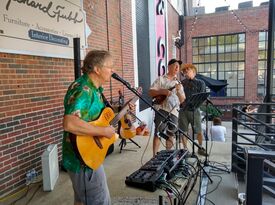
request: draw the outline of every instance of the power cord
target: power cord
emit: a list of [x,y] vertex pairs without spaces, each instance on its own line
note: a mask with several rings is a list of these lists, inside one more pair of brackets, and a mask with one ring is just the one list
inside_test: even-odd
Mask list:
[[[17,193],[21,192],[23,190],[27,189],[25,193],[19,198],[9,204],[10,205],[15,205],[15,203],[19,201],[25,197],[26,197],[30,189],[30,185],[26,185],[28,186],[26,187],[20,191],[18,192]],[[13,195],[15,194],[11,195],[11,196],[15,196]],[[2,203],[2,200],[1,201]]]
[[145,165],[143,164],[143,160],[145,153],[148,148],[150,141],[153,135],[154,138],[154,131],[152,131],[154,121],[153,123],[153,120],[152,120],[150,128],[150,134],[146,145],[141,157],[140,162],[141,166]]
[[42,184],[39,184],[39,185],[30,198],[27,202],[26,205],[28,205],[31,201],[37,192],[42,186]]
[[42,186],[42,178],[41,180],[37,180],[29,183],[25,188],[11,195],[4,197],[6,198],[1,198],[0,202],[3,202],[9,199],[9,198],[13,198],[19,193],[25,190],[27,191],[20,197],[14,201],[9,204],[10,205],[14,205],[19,201],[26,197],[27,197],[28,194],[31,189],[31,185],[35,184],[39,184],[38,186],[30,198],[25,205],[28,205],[33,198],[37,192]]

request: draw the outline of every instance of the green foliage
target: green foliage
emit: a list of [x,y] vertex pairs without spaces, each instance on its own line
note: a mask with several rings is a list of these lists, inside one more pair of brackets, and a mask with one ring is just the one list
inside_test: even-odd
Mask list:
[[[217,108],[210,104],[207,106],[207,110],[209,116],[214,117],[221,117],[223,115],[222,111],[221,111]],[[206,106],[204,105],[203,105],[200,107],[201,111],[206,112]]]

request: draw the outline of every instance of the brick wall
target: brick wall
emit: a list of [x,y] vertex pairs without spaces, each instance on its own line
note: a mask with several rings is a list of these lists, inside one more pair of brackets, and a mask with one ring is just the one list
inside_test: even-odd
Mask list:
[[[25,185],[25,179],[26,173],[29,169],[34,168],[41,174],[41,154],[49,144],[58,144],[59,158],[61,160],[61,152],[63,105],[63,98],[66,92],[68,86],[74,79],[74,75],[73,60],[25,55],[0,53],[0,134],[1,138],[0,145],[0,197],[8,193]],[[118,74],[123,74],[127,81],[134,84],[133,64],[132,29],[131,14],[131,1],[115,0],[102,1],[94,0],[90,1],[84,0],[84,7],[87,17],[87,23],[90,27],[92,32],[88,39],[89,49],[109,49],[114,57],[115,65]],[[118,93],[118,89],[122,87],[122,84],[112,79],[111,87],[108,82],[104,87],[108,99],[117,100]]]
[[[178,36],[179,24],[179,15],[172,5],[171,4],[169,0],[167,5],[168,19],[168,51],[169,57],[168,55],[168,60],[172,58],[172,52],[173,54],[172,48],[173,50],[173,45],[175,44],[173,39],[172,36],[174,37]],[[177,58],[180,59],[180,49],[177,48]]]
[[[246,36],[245,73],[245,96],[238,98],[216,98],[213,100],[215,104],[220,105],[229,105],[234,102],[251,101],[256,102],[254,101],[262,100],[257,98],[257,87],[258,47],[258,32],[263,30],[267,30],[268,26],[268,7],[255,7],[247,9],[235,10],[234,12],[248,28],[249,32],[246,32]],[[243,27],[232,14],[230,10],[226,12],[215,13],[211,14],[199,15],[198,14],[197,19],[190,37],[189,37],[193,22],[194,22],[194,16],[186,17],[185,20],[185,44],[182,50],[182,59],[188,62],[192,62],[192,37],[198,37],[215,35],[228,34],[232,34],[237,33],[244,32]]]
[[44,149],[50,144],[55,143],[60,145],[62,134],[63,97],[70,81],[74,79],[74,73],[72,60],[33,56],[0,53],[0,85],[0,127],[1,131],[0,160],[0,177],[1,181],[0,190],[0,195],[12,190],[24,184],[25,180],[26,171],[32,168],[35,168],[41,172],[41,155]]

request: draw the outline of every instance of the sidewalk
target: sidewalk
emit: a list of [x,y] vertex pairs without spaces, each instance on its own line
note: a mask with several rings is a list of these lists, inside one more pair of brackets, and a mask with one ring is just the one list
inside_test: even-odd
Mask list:
[[[104,165],[108,182],[110,192],[112,199],[112,203],[116,205],[120,205],[144,204],[142,205],[158,204],[158,196],[152,192],[143,191],[133,188],[125,186],[125,178],[138,169],[146,162],[150,160],[152,156],[152,138],[144,136],[138,136],[133,138],[141,147],[140,149],[132,143],[128,143],[124,149],[130,149],[133,151],[122,150],[122,153],[119,153],[119,144],[120,140],[115,143],[115,149],[113,153],[105,159]],[[25,204],[29,201],[29,205],[65,205],[73,204],[73,193],[70,180],[66,172],[61,171],[56,186],[52,192],[44,192],[42,188],[37,185],[32,186],[27,196],[18,201],[15,205]],[[227,127],[227,135],[225,143],[219,142],[208,142],[208,151],[211,147],[211,152],[209,158],[210,162],[216,162],[226,164],[230,170],[231,160],[231,122],[223,122],[223,125]],[[232,201],[236,201],[236,190],[237,190],[230,174],[222,174],[224,180],[219,186],[218,194],[213,193],[209,196],[214,203],[219,204],[218,201],[222,201],[224,205],[232,205]],[[198,186],[197,186],[190,196],[186,204],[195,204],[196,202]],[[210,186],[212,187],[220,180],[212,176],[214,183]],[[188,143],[188,148],[191,153],[192,147],[190,143]],[[33,193],[37,190],[37,191],[32,198]],[[204,157],[199,157],[203,160],[204,160]]]

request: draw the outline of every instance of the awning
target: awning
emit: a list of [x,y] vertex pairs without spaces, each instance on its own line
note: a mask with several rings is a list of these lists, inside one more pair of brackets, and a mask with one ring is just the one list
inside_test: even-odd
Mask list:
[[204,81],[207,87],[209,87],[211,91],[216,92],[220,91],[220,90],[228,85],[229,84],[225,82],[220,80],[216,80],[209,77],[204,76],[200,74],[197,74],[196,77],[197,78]]

